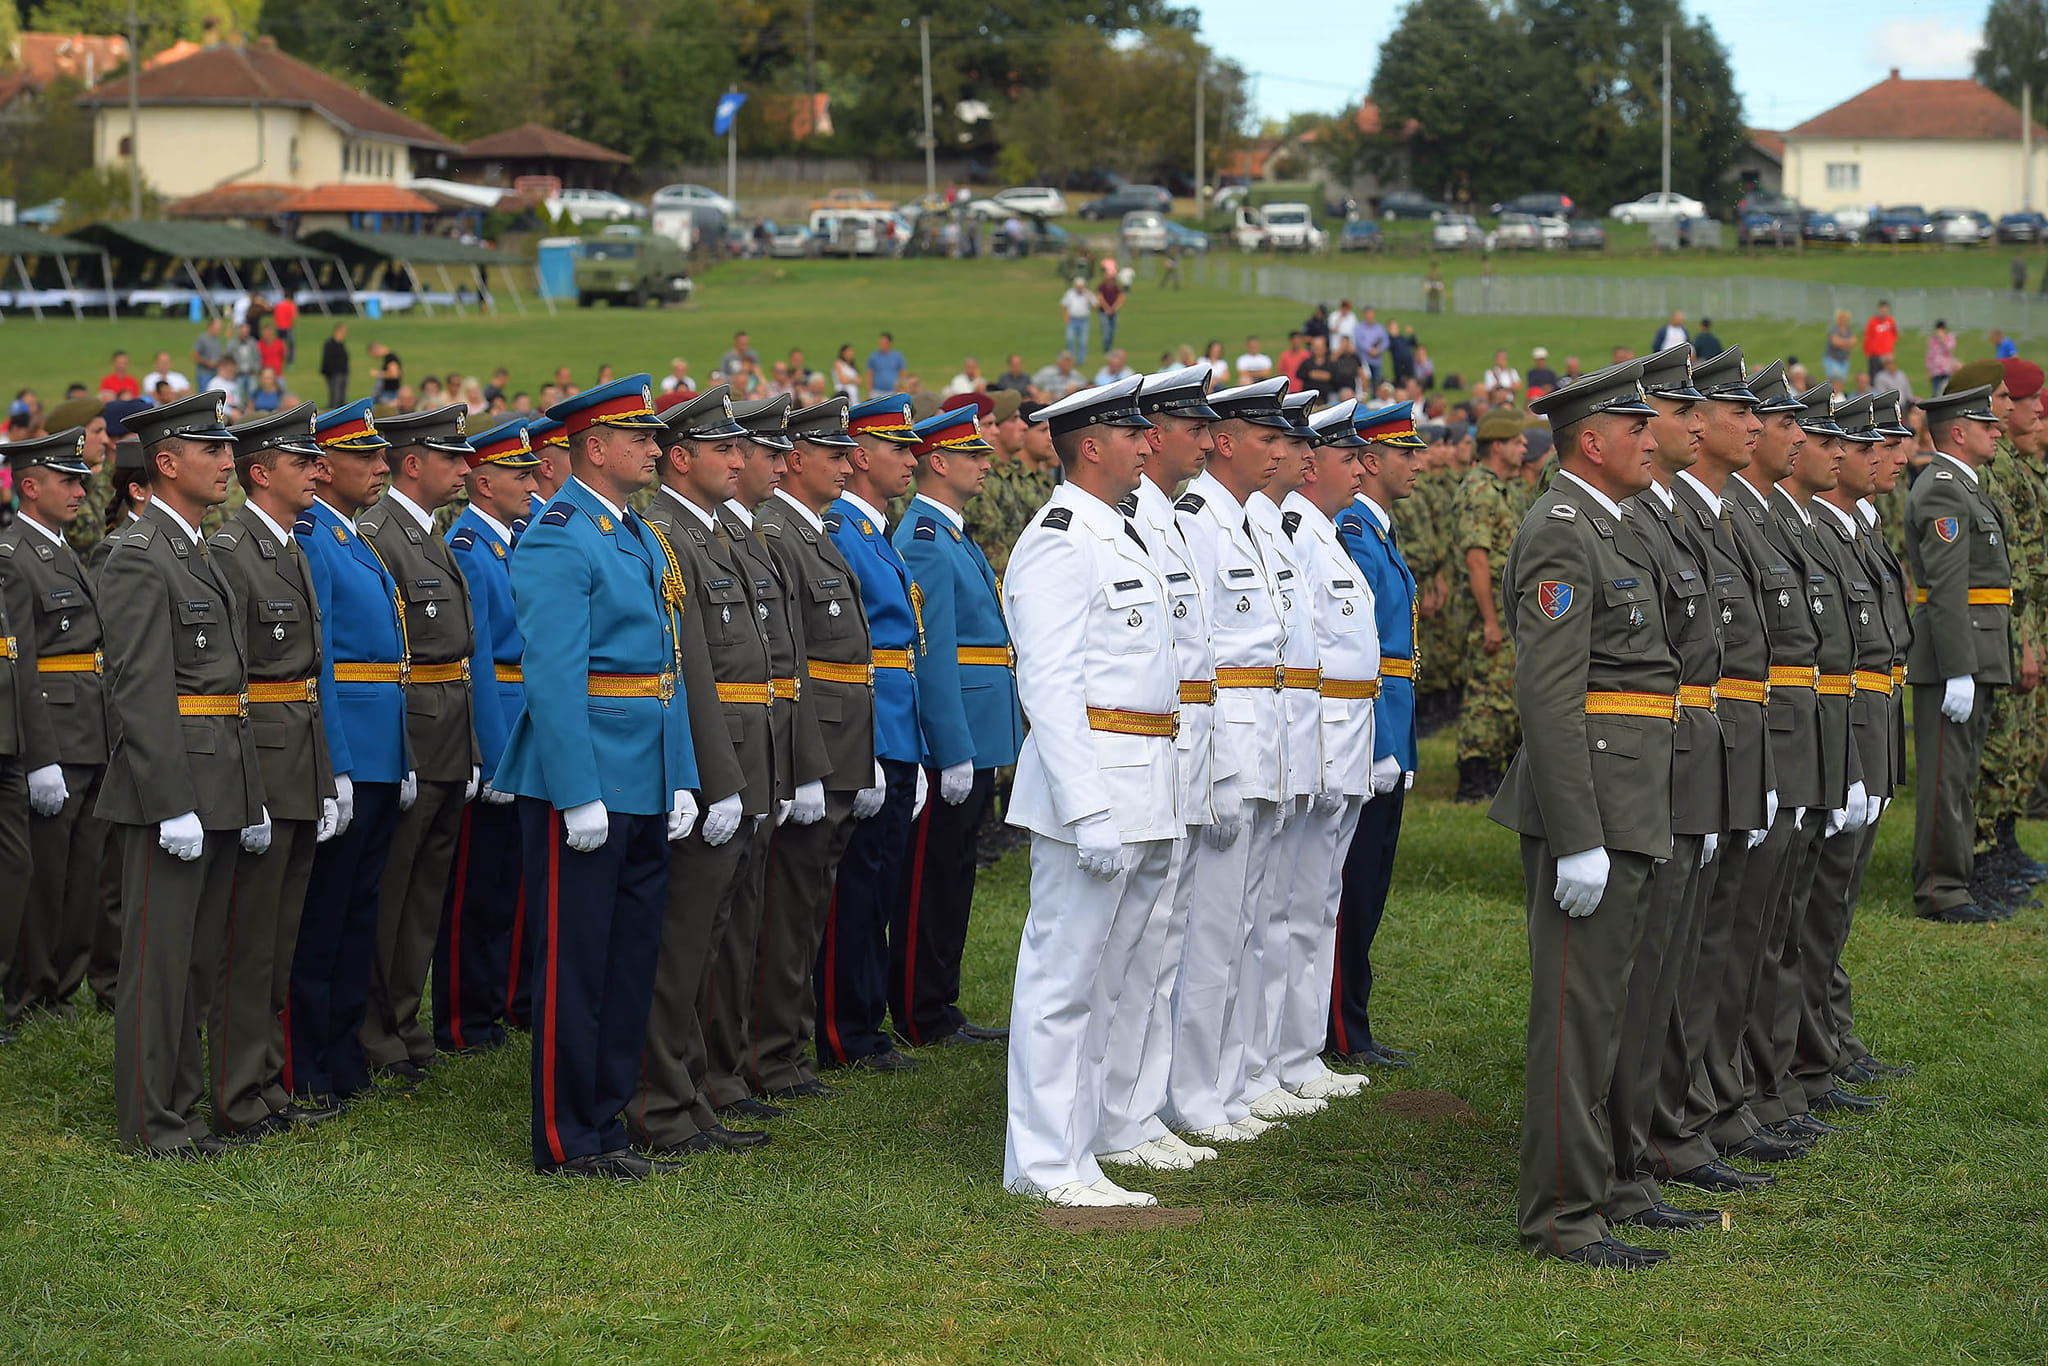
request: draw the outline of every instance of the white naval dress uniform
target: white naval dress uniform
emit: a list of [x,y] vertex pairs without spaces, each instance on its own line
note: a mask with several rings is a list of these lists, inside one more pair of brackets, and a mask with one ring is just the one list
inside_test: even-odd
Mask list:
[[1342,805],[1326,813],[1311,811],[1301,822],[1304,837],[1296,847],[1295,882],[1288,909],[1285,993],[1272,1052],[1278,1082],[1293,1092],[1330,1075],[1320,1056],[1327,1032],[1343,865],[1364,802],[1370,799],[1370,777],[1375,745],[1374,712],[1381,666],[1372,592],[1328,517],[1297,491],[1284,500],[1283,512],[1296,515],[1292,543],[1305,597],[1309,601],[1320,666],[1320,792],[1327,798],[1341,793]]
[[1203,579],[1176,522],[1172,501],[1151,479],[1141,480],[1132,520],[1165,575],[1174,652],[1179,680],[1180,729],[1175,741],[1179,768],[1179,815],[1187,836],[1177,844],[1169,880],[1137,949],[1110,1029],[1098,1153],[1121,1153],[1166,1136],[1165,1112],[1173,1044],[1173,993],[1178,980],[1200,830],[1216,821],[1219,811],[1230,821],[1241,815],[1234,780],[1237,767],[1215,718],[1215,666],[1210,641],[1210,613]]
[[1169,1074],[1169,1120],[1176,1129],[1195,1132],[1245,1119],[1249,1114],[1244,1089],[1249,1003],[1240,999],[1250,949],[1254,914],[1266,893],[1266,874],[1276,851],[1285,783],[1279,670],[1286,637],[1268,557],[1260,547],[1246,510],[1211,473],[1197,475],[1175,506],[1177,519],[1211,607],[1211,643],[1218,677],[1217,719],[1237,770],[1233,783],[1244,806],[1244,834],[1221,850],[1204,841],[1191,851],[1193,883],[1174,1004],[1174,1042]]
[[[1031,832],[1031,898],[1016,969],[1010,1038],[1004,1185],[1012,1191],[1041,1194],[1070,1183],[1103,1180],[1096,1152],[1107,1030],[1134,953],[1163,890],[1182,831],[1173,730],[1179,709],[1167,583],[1136,532],[1116,509],[1069,483],[1060,485],[1015,545],[1004,581],[1005,606],[1016,653],[1019,694],[1029,727],[1019,758],[1007,820]],[[1077,864],[1077,822],[1100,813],[1113,815],[1121,833],[1123,870],[1109,881],[1084,873]]]

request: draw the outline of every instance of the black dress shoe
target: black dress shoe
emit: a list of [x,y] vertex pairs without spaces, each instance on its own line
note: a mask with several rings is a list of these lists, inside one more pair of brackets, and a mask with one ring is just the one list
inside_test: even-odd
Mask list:
[[1746,1172],[1732,1167],[1719,1159],[1674,1176],[1673,1181],[1699,1189],[1720,1192],[1744,1192],[1768,1187],[1776,1184],[1776,1177],[1770,1174]]
[[0,1045],[12,1044],[19,1041],[20,1034],[0,1026]]
[[1626,1225],[1660,1231],[1691,1232],[1720,1221],[1720,1211],[1703,1211],[1683,1210],[1662,1201],[1619,1221]]
[[1767,1133],[1752,1134],[1742,1141],[1723,1150],[1722,1157],[1772,1163],[1791,1161],[1807,1156],[1810,1149],[1804,1142],[1795,1142]]
[[1881,1074],[1867,1067],[1859,1060],[1852,1060],[1837,1067],[1834,1074],[1838,1081],[1848,1084],[1865,1084],[1878,1080]]
[[1332,1055],[1331,1061],[1345,1066],[1368,1068],[1406,1068],[1412,1066],[1410,1060],[1383,1051],[1375,1045],[1370,1045],[1365,1048],[1349,1053]]
[[276,1114],[290,1124],[305,1127],[313,1127],[341,1117],[345,1110],[341,1102],[330,1096],[319,1096],[310,1098],[291,1098]]
[[1916,1070],[1915,1065],[1891,1063],[1878,1059],[1873,1055],[1867,1055],[1857,1061],[1860,1066],[1880,1077],[1911,1076]]
[[201,1156],[208,1158],[217,1157],[230,1151],[236,1144],[229,1139],[209,1133],[192,1138],[192,1146]]
[[938,1047],[979,1047],[986,1041],[970,1037],[963,1031],[957,1031],[928,1040],[925,1046]]
[[216,1147],[202,1149],[197,1142],[189,1142],[170,1147],[148,1146],[134,1150],[133,1155],[142,1159],[170,1161],[198,1161],[216,1157],[221,1149]]
[[886,1073],[914,1071],[918,1065],[915,1059],[898,1050],[888,1049],[881,1052],[851,1059],[841,1065],[846,1067]]
[[1845,1126],[1830,1125],[1809,1114],[1789,1117],[1765,1128],[1766,1132],[1788,1143],[1810,1147],[1821,1138],[1846,1131]]
[[1858,1095],[1837,1087],[1810,1102],[1811,1109],[1819,1111],[1842,1110],[1860,1112],[1879,1109],[1889,1097],[1881,1095]]
[[605,1153],[584,1155],[569,1159],[544,1173],[553,1175],[635,1181],[680,1170],[680,1164],[652,1159],[625,1149]]
[[717,1114],[762,1120],[782,1118],[788,1111],[750,1096],[729,1104],[717,1107]]
[[1607,1268],[1631,1271],[1648,1269],[1669,1258],[1670,1254],[1665,1250],[1639,1247],[1609,1237],[1559,1255],[1560,1259],[1597,1268]]
[[1377,1039],[1373,1039],[1369,1046],[1374,1050],[1390,1058],[1397,1059],[1413,1059],[1419,1055],[1413,1050],[1400,1048],[1389,1045]]
[[245,1128],[223,1136],[223,1141],[233,1146],[245,1146],[252,1145],[274,1135],[288,1131],[290,1124],[280,1113],[270,1113]]
[[1983,924],[1994,923],[2003,918],[1975,904],[1964,904],[1941,909],[1931,915],[1922,917],[1939,923],[1960,924]]
[[774,1138],[769,1132],[757,1130],[733,1130],[714,1124],[711,1128],[704,1131],[702,1136],[708,1137],[720,1148],[730,1151],[737,1151],[769,1144]]
[[389,1063],[373,1064],[372,1071],[375,1076],[397,1082],[405,1090],[413,1089],[426,1080],[427,1072],[408,1058]]
[[712,1152],[724,1151],[721,1145],[709,1134],[700,1132],[679,1143],[659,1146],[647,1146],[646,1151],[656,1159],[682,1158]]
[[776,1099],[830,1099],[839,1095],[838,1090],[818,1080],[805,1080],[785,1086],[767,1089],[766,1094]]
[[976,1042],[1006,1042],[1010,1036],[1010,1026],[983,1026],[970,1023],[963,1023],[957,1032]]

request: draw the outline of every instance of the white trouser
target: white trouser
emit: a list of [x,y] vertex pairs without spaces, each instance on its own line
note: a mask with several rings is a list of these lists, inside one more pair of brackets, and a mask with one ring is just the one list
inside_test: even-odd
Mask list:
[[1101,1109],[1102,1065],[1109,1027],[1130,962],[1164,888],[1176,842],[1165,840],[1124,845],[1125,872],[1106,882],[1079,870],[1075,845],[1033,834],[1031,849],[1031,898],[1016,967],[1009,1052],[1005,1188],[1022,1193],[1041,1193],[1071,1182],[1094,1183],[1103,1173],[1093,1154]]
[[1191,847],[1190,894],[1178,979],[1173,990],[1173,1039],[1169,1075],[1167,1118],[1177,1129],[1192,1130],[1232,1122],[1249,1113],[1240,1101],[1234,1114],[1228,1108],[1243,1087],[1245,1018],[1237,1005],[1256,905],[1263,891],[1264,874],[1275,842],[1279,808],[1271,801],[1252,800],[1250,816],[1237,840],[1221,851],[1200,840]]
[[1131,960],[1111,1023],[1105,1056],[1101,1122],[1095,1151],[1122,1152],[1166,1134],[1167,1128],[1159,1116],[1166,1103],[1173,1044],[1172,995],[1179,973],[1191,891],[1192,846],[1199,840],[1200,828],[1190,827],[1187,838],[1175,842],[1168,875]]
[[[1281,1084],[1274,1061],[1280,1018],[1287,994],[1294,985],[1289,974],[1292,962],[1290,926],[1298,914],[1304,867],[1323,868],[1324,833],[1334,833],[1334,818],[1311,815],[1309,798],[1297,796],[1285,803],[1289,821],[1274,844],[1255,917],[1240,998],[1240,1011],[1246,1015],[1244,1076],[1239,1098],[1247,1114],[1249,1102]],[[1232,1118],[1243,1117],[1233,1107]]]
[[[1287,989],[1278,1023],[1272,1069],[1281,1085],[1293,1089],[1324,1076],[1328,1070],[1320,1056],[1327,1034],[1335,963],[1337,920],[1341,901],[1343,864],[1361,814],[1363,798],[1353,794],[1336,814],[1306,818],[1318,845],[1312,850],[1304,846],[1294,898],[1289,911]],[[1323,860],[1318,876],[1317,859]]]

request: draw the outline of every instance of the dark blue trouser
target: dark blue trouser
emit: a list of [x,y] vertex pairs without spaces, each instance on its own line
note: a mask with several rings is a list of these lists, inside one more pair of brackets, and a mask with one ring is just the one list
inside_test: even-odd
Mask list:
[[977,832],[993,797],[995,769],[976,769],[970,794],[959,806],[948,805],[938,796],[939,770],[928,768],[929,796],[922,814],[912,824],[910,843],[890,924],[890,1009],[896,1031],[915,1046],[954,1034],[968,1019],[958,1006],[963,955],[976,879]]
[[436,1047],[445,1051],[489,1045],[503,1040],[515,919],[518,913],[522,870],[520,822],[516,804],[493,805],[474,800],[464,807],[434,955],[433,1015]]
[[318,846],[291,967],[283,1080],[286,1090],[299,1097],[331,1094],[345,1097],[365,1090],[372,1084],[359,1036],[367,1008],[378,915],[380,884],[399,812],[398,783],[355,783],[353,818],[347,830]]
[[536,1170],[548,1171],[573,1158],[623,1150],[628,1142],[621,1114],[634,1093],[653,991],[668,871],[665,815],[610,815],[610,836],[598,849],[583,854],[568,848],[560,813],[543,800],[523,796],[517,800],[525,874],[528,939],[533,947],[532,1145]]
[[875,815],[857,823],[839,865],[815,975],[818,1018],[816,1042],[820,1063],[831,1066],[886,1051],[893,1046],[884,1030],[890,967],[887,931],[908,850],[917,765],[886,759],[881,761],[887,789],[883,807]]
[[1368,1010],[1373,977],[1369,953],[1384,913],[1399,837],[1406,792],[1398,786],[1393,792],[1370,799],[1361,809],[1359,822],[1344,861],[1330,1017],[1326,1051],[1348,1053],[1363,1050],[1373,1043]]

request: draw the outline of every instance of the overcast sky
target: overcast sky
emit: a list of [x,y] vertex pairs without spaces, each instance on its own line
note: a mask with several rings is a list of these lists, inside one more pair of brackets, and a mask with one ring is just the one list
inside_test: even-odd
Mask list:
[[[1688,11],[1706,16],[1731,56],[1735,81],[1750,126],[1784,130],[1882,80],[1893,66],[1906,77],[1967,77],[1980,33],[1986,0],[1877,1],[1691,0]],[[1373,79],[1379,45],[1404,7],[1404,0],[1195,0],[1205,41],[1253,72],[1258,112],[1272,118],[1303,110],[1335,111],[1360,97]]]

